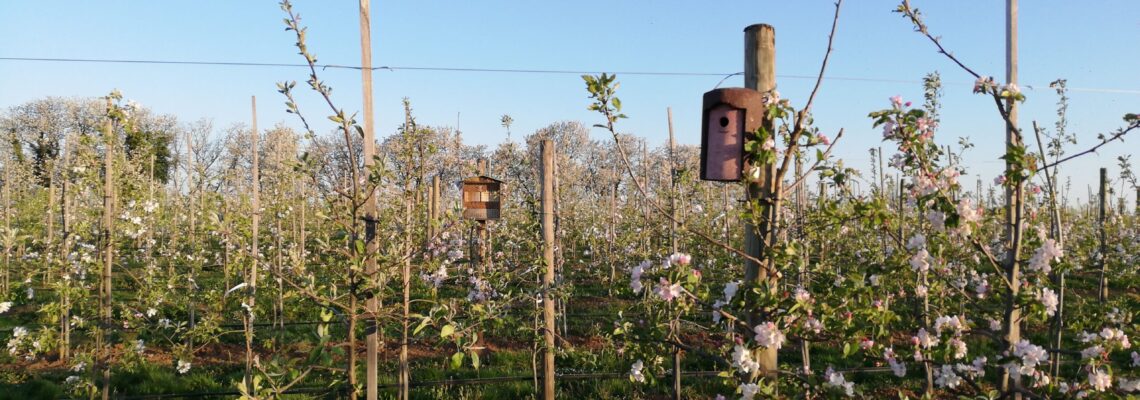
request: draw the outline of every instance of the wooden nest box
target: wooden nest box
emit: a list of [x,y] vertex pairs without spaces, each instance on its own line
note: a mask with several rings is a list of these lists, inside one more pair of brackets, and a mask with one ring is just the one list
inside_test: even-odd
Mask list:
[[482,221],[499,219],[501,206],[500,197],[500,189],[504,182],[485,176],[480,175],[462,180],[462,189],[464,210],[463,218]]

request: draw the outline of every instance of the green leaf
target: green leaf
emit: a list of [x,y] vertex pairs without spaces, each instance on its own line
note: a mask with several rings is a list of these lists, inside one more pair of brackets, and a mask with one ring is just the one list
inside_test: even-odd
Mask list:
[[454,369],[458,369],[462,364],[464,357],[464,353],[460,352],[457,352],[452,355],[451,360],[451,367]]
[[440,337],[442,338],[446,338],[454,334],[455,330],[454,326],[450,324],[449,324],[442,327],[440,333]]
[[480,359],[478,354],[476,351],[472,351],[470,356],[472,360],[472,365],[477,371],[480,367]]

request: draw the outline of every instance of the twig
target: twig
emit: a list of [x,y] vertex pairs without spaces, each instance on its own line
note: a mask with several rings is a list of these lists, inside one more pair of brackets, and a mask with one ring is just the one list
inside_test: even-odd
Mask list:
[[[844,129],[841,128],[835,138],[825,151],[822,158],[818,159],[807,169],[805,171],[811,171],[818,167],[824,160],[828,159],[831,152],[835,144],[843,137]],[[781,197],[796,189],[807,177],[809,173],[805,172],[804,175],[798,177],[793,183],[789,185],[780,193]]]
[[1132,121],[1131,125],[1121,129],[1111,137],[1104,139],[1096,145],[1079,153],[1077,153],[1065,158],[1043,166],[1034,171],[1040,171],[1049,168],[1051,168],[1065,162],[1081,156],[1096,152],[1100,147],[1117,140],[1123,141],[1123,136],[1135,129],[1140,128],[1140,120]]

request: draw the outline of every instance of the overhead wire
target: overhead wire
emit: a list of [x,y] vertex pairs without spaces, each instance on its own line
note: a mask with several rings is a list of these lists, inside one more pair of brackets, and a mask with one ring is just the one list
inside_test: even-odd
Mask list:
[[[374,71],[407,71],[497,73],[544,74],[572,74],[577,75],[606,73],[633,76],[722,77],[718,86],[730,77],[743,74],[740,72],[704,72],[682,71],[622,71],[555,69],[493,68],[421,66],[393,66],[373,66]],[[246,67],[275,67],[308,68],[309,64],[293,63],[244,62],[218,61],[125,59],[20,57],[0,57],[0,61],[88,63],[213,66]],[[862,77],[834,76],[825,76],[823,80],[881,83],[922,84],[921,80]],[[1096,88],[1068,87],[1069,91],[1078,92],[1121,94],[1140,94],[1140,90],[1123,88]],[[317,64],[316,67],[323,69],[336,69],[363,70],[362,66],[332,64]],[[811,75],[787,74],[777,74],[777,78],[814,80],[817,76]],[[973,85],[966,82],[946,82],[951,85]],[[1022,84],[1026,89],[1033,90],[1036,85]]]

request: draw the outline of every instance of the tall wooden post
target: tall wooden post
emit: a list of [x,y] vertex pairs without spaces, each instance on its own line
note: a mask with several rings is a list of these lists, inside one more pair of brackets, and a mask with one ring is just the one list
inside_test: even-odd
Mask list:
[[[106,400],[110,399],[111,383],[111,346],[108,332],[112,325],[112,268],[114,247],[113,242],[113,224],[114,218],[113,160],[115,141],[111,117],[105,120],[104,133],[105,146],[104,155],[103,232],[103,261],[100,290],[100,326],[99,345],[102,355],[101,359],[102,379],[102,399]],[[112,101],[108,96],[106,103],[108,114],[112,107]]]
[[543,394],[545,400],[553,400],[555,396],[555,300],[552,293],[555,274],[554,239],[554,158],[555,146],[553,140],[547,139],[542,141],[541,153],[542,161],[541,199],[542,217],[543,254],[545,266],[545,273],[543,277],[544,341],[546,349],[544,357]]
[[[1014,185],[1007,185],[1005,192],[1006,202],[1006,244],[1005,271],[1009,282],[1020,282],[1019,263],[1019,256],[1021,244],[1023,206],[1021,200],[1023,196],[1024,183]],[[1018,77],[1018,61],[1017,21],[1018,5],[1017,0],[1006,0],[1006,50],[1007,54],[1006,75],[1007,84],[1016,84]],[[1003,328],[1007,345],[1011,347],[1021,339],[1020,325],[1021,311],[1015,302],[1020,289],[1019,285],[1012,285],[1008,299],[1006,303]],[[1006,104],[1009,120],[1006,127],[1006,149],[1007,153],[1020,144],[1019,134],[1016,126],[1018,115],[1017,100],[1007,99]],[[1012,392],[1012,399],[1018,400],[1022,399],[1020,374],[1012,376],[1004,369],[1001,378],[1001,388],[1004,393]],[[1007,161],[1006,172],[1011,170],[1015,167]]]
[[1100,168],[1099,175],[1099,192],[1098,201],[1099,205],[1098,224],[1099,248],[1099,294],[1098,299],[1100,303],[1106,302],[1108,295],[1108,283],[1106,273],[1107,243],[1106,227],[1107,201],[1107,168]]
[[432,177],[432,180],[429,197],[429,237],[434,238],[436,234],[436,225],[439,218],[440,206],[440,176],[437,174]]
[[[766,287],[773,292],[777,289],[778,281],[777,275],[764,254],[767,246],[774,238],[773,231],[778,213],[773,191],[775,170],[775,163],[755,166],[746,163],[746,175],[751,175],[750,168],[757,168],[759,172],[759,179],[746,181],[746,198],[749,203],[759,202],[761,211],[758,222],[755,218],[745,220],[745,250],[751,257],[761,260],[761,264],[747,259],[745,263],[745,282]],[[775,90],[776,86],[775,73],[775,33],[772,25],[756,24],[745,28],[745,48],[744,67],[745,87],[767,94]],[[758,350],[754,356],[760,365],[758,373],[774,377],[777,370],[777,350],[774,346]],[[749,325],[754,326],[766,321],[767,316],[753,310],[749,316]],[[772,122],[766,118],[762,122],[770,132],[774,132]]]
[[[480,220],[476,222],[475,258],[476,260],[475,264],[481,270],[485,270],[488,264],[488,245],[487,221]],[[477,175],[482,176],[487,173],[487,161],[484,157],[477,160]]]
[[[62,229],[59,253],[60,260],[66,260],[70,250],[70,239],[71,233],[69,213],[69,183],[71,178],[70,169],[70,157],[73,140],[69,132],[63,152],[64,152],[63,160],[60,204],[61,210],[61,221]],[[70,363],[70,340],[71,334],[70,325],[71,299],[70,292],[71,282],[61,279],[65,288],[60,295],[61,314],[60,319],[60,360],[65,364]],[[148,234],[152,229],[148,229]],[[68,267],[64,267],[65,272]]]
[[[669,133],[669,150],[668,154],[669,170],[668,182],[669,186],[670,211],[671,215],[670,234],[671,254],[676,254],[678,250],[676,231],[678,223],[677,202],[677,184],[675,180],[676,176],[675,141],[671,108],[667,108],[668,125]],[[675,347],[673,355],[673,392],[675,400],[681,400],[681,357],[682,355],[680,347]],[[680,340],[676,331],[679,326],[678,321],[674,320],[670,325],[674,328],[672,334],[674,340]]]
[[8,298],[10,291],[10,269],[11,247],[11,242],[9,238],[11,234],[11,216],[12,212],[11,195],[11,189],[12,183],[11,174],[11,170],[13,162],[13,158],[10,153],[4,166],[5,173],[4,182],[4,191],[5,207],[4,211],[5,229],[5,246],[4,263],[3,286],[3,292],[4,298]]
[[248,294],[246,302],[248,309],[244,310],[243,317],[245,328],[246,355],[245,364],[245,380],[247,392],[254,393],[253,376],[253,365],[254,313],[256,301],[256,291],[260,258],[258,238],[260,218],[260,181],[258,141],[259,137],[256,112],[256,96],[251,96],[251,187],[252,193],[251,206],[252,210],[251,223],[251,237],[250,254],[251,260],[247,280],[247,290]]
[[[359,0],[359,18],[361,45],[361,63],[363,108],[362,113],[364,114],[362,155],[364,162],[366,176],[370,176],[375,152],[372,75],[370,0]],[[366,338],[366,400],[376,400],[378,395],[378,370],[379,330],[378,322],[379,300],[376,295],[368,296],[365,306],[369,321]],[[364,213],[366,254],[362,255],[365,259],[364,271],[370,292],[377,285],[377,263],[374,255],[378,248],[378,243],[375,239],[376,233],[377,196],[373,194],[365,195]],[[401,375],[399,394],[401,399],[407,399],[406,383]],[[369,186],[368,190],[376,190]]]

